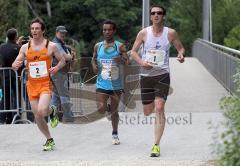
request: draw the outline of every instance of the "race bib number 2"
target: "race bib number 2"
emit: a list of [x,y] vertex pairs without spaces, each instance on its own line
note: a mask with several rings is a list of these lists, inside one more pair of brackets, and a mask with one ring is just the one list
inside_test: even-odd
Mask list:
[[30,62],[29,64],[29,68],[30,76],[33,78],[39,78],[43,77],[48,76],[47,66],[46,61],[40,61],[38,62]]
[[113,61],[114,60],[101,60],[102,66],[102,68],[101,75],[104,80],[115,80],[119,78],[119,69]]
[[154,49],[150,50],[147,50],[146,52],[146,56],[145,61],[151,63],[151,64],[156,66],[160,66],[164,64],[164,60],[166,53],[164,50],[159,50]]

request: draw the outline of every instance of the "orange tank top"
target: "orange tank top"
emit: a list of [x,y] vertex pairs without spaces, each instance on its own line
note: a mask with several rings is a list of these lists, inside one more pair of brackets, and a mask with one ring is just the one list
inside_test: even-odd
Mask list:
[[49,70],[51,67],[52,62],[52,58],[48,55],[48,47],[49,41],[47,40],[45,47],[39,51],[38,52],[33,50],[31,46],[31,40],[28,44],[28,48],[26,56],[27,61],[28,75],[28,81],[50,81],[50,77]]

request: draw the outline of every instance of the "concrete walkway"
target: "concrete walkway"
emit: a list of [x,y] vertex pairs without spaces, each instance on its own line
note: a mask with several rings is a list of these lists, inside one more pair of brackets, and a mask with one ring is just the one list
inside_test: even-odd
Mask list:
[[214,165],[211,161],[217,158],[211,154],[212,150],[209,145],[213,143],[212,136],[213,131],[209,130],[209,122],[216,124],[224,119],[218,107],[218,103],[220,98],[228,94],[224,89],[206,70],[195,58],[187,58],[185,64],[179,64],[174,57],[171,61],[171,71],[172,85],[174,92],[168,99],[166,110],[167,122],[165,132],[161,142],[161,157],[153,159],[149,157],[150,152],[153,141],[153,126],[154,116],[148,117],[144,117],[142,113],[142,106],[140,101],[136,101],[136,108],[127,111],[120,114],[120,119],[119,133],[121,144],[118,146],[111,145],[111,129],[110,122],[105,118],[93,123],[78,125],[80,124],[61,124],[55,129],[51,129],[52,134],[55,139],[56,145],[55,151],[49,152],[40,151],[45,140],[38,130],[36,125],[4,125],[0,126],[0,165],[70,165],[78,165],[87,166],[96,165],[101,166],[106,165],[127,166],[132,165],[137,166],[154,165],[152,166],[167,165],[192,165]]

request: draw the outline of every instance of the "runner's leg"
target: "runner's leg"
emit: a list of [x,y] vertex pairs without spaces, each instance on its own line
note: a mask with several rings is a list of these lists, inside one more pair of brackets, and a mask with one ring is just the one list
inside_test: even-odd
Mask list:
[[40,130],[44,135],[47,139],[50,139],[51,137],[45,117],[49,115],[50,114],[49,107],[51,96],[50,94],[41,94],[39,100],[35,100],[30,102],[31,104],[32,109],[34,113],[37,125]]

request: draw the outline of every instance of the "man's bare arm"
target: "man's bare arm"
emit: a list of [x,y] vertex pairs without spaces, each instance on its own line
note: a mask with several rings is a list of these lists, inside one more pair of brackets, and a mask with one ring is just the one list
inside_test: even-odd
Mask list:
[[21,48],[18,55],[12,65],[12,67],[14,70],[18,70],[23,64],[24,59],[25,57],[26,51],[28,44],[24,44]]
[[126,48],[124,44],[121,44],[119,48],[120,54],[122,56],[113,59],[115,59],[115,63],[116,62],[120,64],[125,64],[125,65],[129,64],[129,57],[128,57]]
[[137,36],[131,51],[131,57],[140,65],[147,69],[151,69],[153,67],[150,64],[146,62],[141,59],[138,53],[141,46],[144,42],[144,35],[146,35],[146,30],[144,29],[140,31]]
[[179,38],[177,33],[174,29],[170,29],[169,32],[170,37],[169,35],[170,40],[173,44],[177,50],[178,51],[178,55],[177,58],[178,56],[178,60],[181,64],[182,63],[184,62],[184,58],[185,50]]
[[68,53],[64,53],[63,55],[66,61],[70,61],[74,58],[73,57],[70,53],[69,51]]
[[91,62],[93,70],[95,74],[98,72],[97,59],[97,54],[98,44],[99,43],[95,44],[93,52],[93,54]]
[[140,48],[140,47],[143,43],[143,38],[144,34],[142,29],[138,34],[132,48],[131,52],[131,56],[137,63],[141,65],[142,61],[142,60],[139,56],[138,52]]

